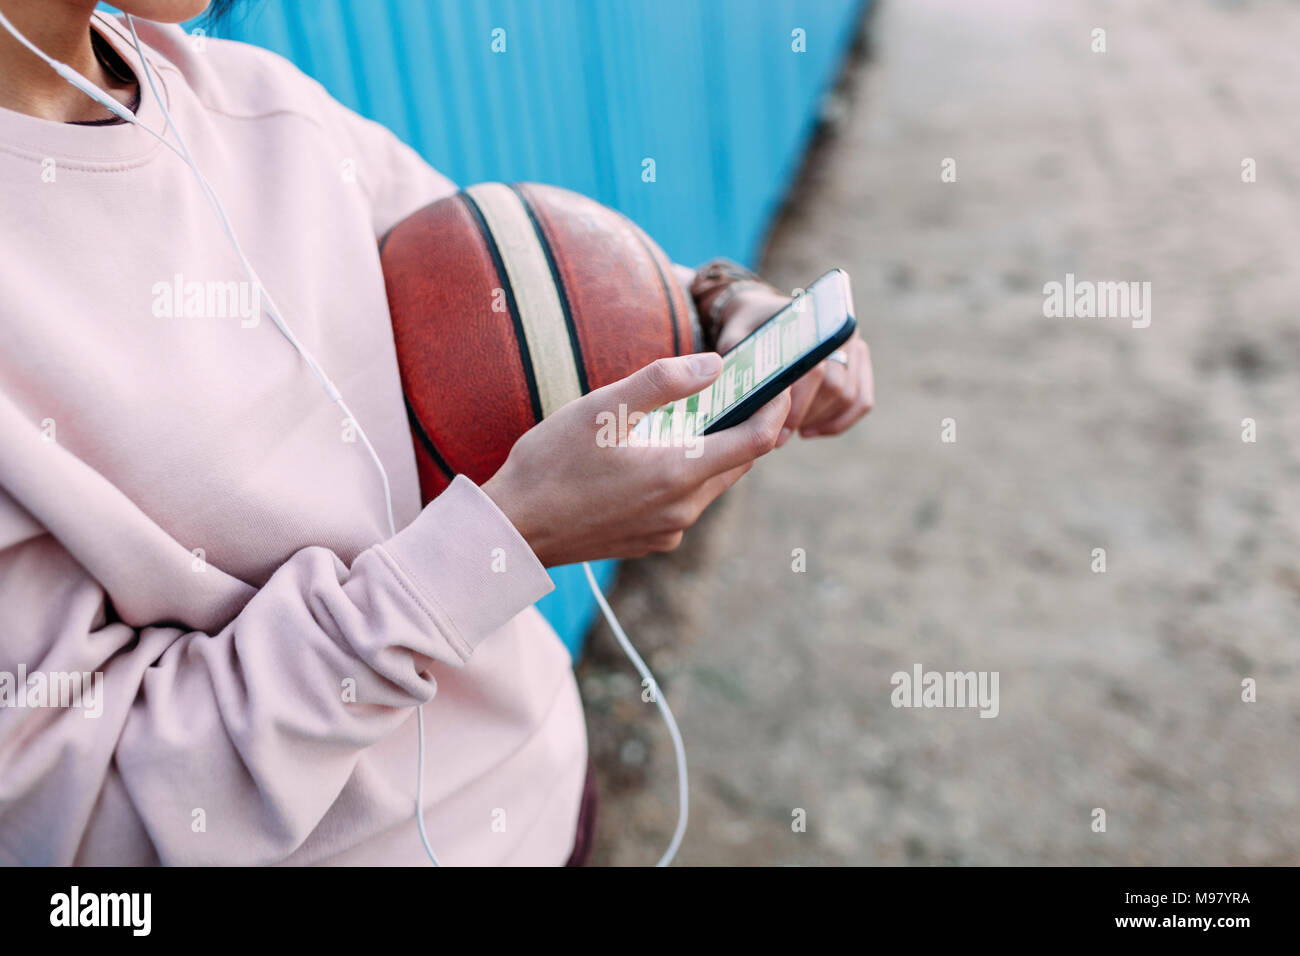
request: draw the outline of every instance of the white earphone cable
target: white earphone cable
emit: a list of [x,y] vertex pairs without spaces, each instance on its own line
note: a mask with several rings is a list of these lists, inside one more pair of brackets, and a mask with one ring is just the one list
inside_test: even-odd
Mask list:
[[[126,19],[151,92],[161,111],[168,127],[172,130],[181,149],[183,158],[200,183],[250,281],[266,303],[266,311],[281,332],[311,369],[330,398],[338,405],[361,439],[380,476],[384,492],[386,512],[390,536],[396,533],[390,482],[383,464],[364,429],[354,416],[336,387],[315,358],[299,341],[282,317],[276,304],[245,254],[241,245],[215,190],[197,166],[179,129],[173,121],[163,99],[159,94],[136,31],[133,17],[127,15]],[[148,131],[162,142],[167,142],[161,135]],[[149,129],[136,121],[143,129]]]
[[595,579],[589,563],[583,561],[583,568],[590,588],[604,616],[621,648],[649,687],[669,732],[673,747],[677,770],[678,790],[678,820],[670,845],[657,863],[656,867],[667,867],[676,855],[684,836],[688,820],[689,788],[684,744],[677,723],[667,702],[651,672],[631,643]]
[[[246,255],[215,190],[199,168],[157,88],[137,33],[133,17],[128,14],[126,20],[151,93],[180,148],[173,148],[193,172],[232,246],[246,274],[264,303],[266,311],[278,329],[303,359],[315,375],[328,396],[337,404],[360,438],[379,474],[384,494],[386,513],[390,536],[396,534],[391,488],[386,470],[367,434],[336,387],[315,358],[301,343],[281,315],[275,302]],[[441,866],[428,838],[423,817],[423,797],[425,734],[423,707],[417,705],[417,786],[415,812],[418,834],[424,850],[433,866]],[[131,114],[131,121],[169,147],[165,137],[148,128]]]

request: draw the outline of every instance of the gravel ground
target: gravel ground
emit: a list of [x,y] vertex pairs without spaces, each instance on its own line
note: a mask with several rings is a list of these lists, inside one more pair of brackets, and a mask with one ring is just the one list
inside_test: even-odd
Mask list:
[[[791,288],[837,264],[848,268],[876,364],[878,409],[845,439],[793,442],[750,473],[673,555],[626,565],[615,594],[619,614],[657,673],[681,723],[691,767],[691,819],[681,864],[1299,864],[1300,550],[1297,545],[1300,487],[1300,274],[1291,262],[1300,246],[1298,5],[1279,2],[880,1],[842,83],[830,131],[817,145],[768,246],[764,274]],[[579,671],[602,795],[596,863],[653,863],[672,831],[676,792],[668,737],[602,624]],[[891,706],[892,673],[925,669],[998,672],[1000,711],[994,720],[967,709],[902,709]],[[1151,282],[1151,326],[1116,318],[1044,318],[1044,282],[1082,279]],[[793,548],[807,550],[807,573],[791,572]],[[1091,51],[1093,28],[1106,29],[1106,53]],[[941,162],[956,159],[956,182],[941,182]],[[1256,421],[1257,442],[1242,441],[1242,419]],[[956,442],[941,441],[942,420],[955,420]],[[1094,548],[1106,549],[1106,573],[1093,572]],[[1257,182],[1242,182],[1243,159],[1254,159]],[[1242,701],[1245,678],[1256,681],[1257,701]],[[806,811],[806,832],[791,826],[795,809]]]

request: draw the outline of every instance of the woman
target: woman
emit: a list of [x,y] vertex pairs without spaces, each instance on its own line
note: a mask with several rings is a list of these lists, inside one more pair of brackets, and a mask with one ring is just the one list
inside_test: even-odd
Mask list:
[[[120,0],[136,24],[164,104],[290,327],[345,395],[390,479],[397,534],[390,534],[382,486],[371,461],[307,364],[251,302],[242,268],[190,169],[170,151],[69,84],[7,32],[0,32],[0,206],[6,240],[0,275],[0,759],[0,862],[42,864],[424,863],[415,817],[417,707],[430,728],[422,770],[422,820],[443,864],[563,864],[590,836],[578,827],[587,763],[583,716],[568,656],[532,604],[551,588],[545,566],[673,548],[704,507],[795,429],[806,435],[841,432],[870,408],[870,362],[863,342],[738,427],[719,434],[696,460],[670,448],[602,449],[594,440],[596,413],[623,404],[643,411],[699,390],[719,373],[716,353],[663,361],[568,405],[521,438],[501,471],[480,488],[463,477],[421,511],[375,238],[454,186],[381,127],[350,112],[281,58],[252,46],[209,40],[198,46],[177,24],[204,11],[204,0]],[[160,133],[164,118],[123,21],[94,11],[94,0],[0,0],[0,11],[39,49],[74,68]],[[716,312],[723,349],[786,300],[721,270],[697,277],[693,288],[706,315]],[[84,673],[87,706],[60,706],[54,688]],[[241,307],[213,305],[212,293],[234,289]]]

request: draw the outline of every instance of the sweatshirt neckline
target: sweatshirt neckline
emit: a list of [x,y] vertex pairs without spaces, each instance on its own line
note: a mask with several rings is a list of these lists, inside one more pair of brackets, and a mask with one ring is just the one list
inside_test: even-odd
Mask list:
[[[144,161],[163,147],[154,137],[130,123],[94,126],[52,121],[0,107],[0,148],[27,154],[38,161],[48,157],[70,161],[81,165],[114,166]],[[136,114],[142,122],[157,132],[163,132],[162,112],[145,78],[141,62],[129,35],[115,19],[97,10],[92,16],[91,29],[100,33],[136,74],[140,93],[140,103]],[[141,40],[161,96],[171,102],[172,98],[159,64],[159,55]]]

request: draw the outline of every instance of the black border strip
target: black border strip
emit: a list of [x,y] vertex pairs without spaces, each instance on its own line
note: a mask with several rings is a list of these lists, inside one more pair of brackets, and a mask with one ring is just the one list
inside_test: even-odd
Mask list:
[[679,328],[679,315],[667,279],[647,238],[637,226],[628,218],[627,223],[632,227],[633,234],[644,248],[656,270],[670,311],[672,330],[674,355],[682,355]]
[[453,480],[456,474],[438,451],[432,439],[428,434],[410,402],[409,398],[404,394],[403,398],[412,432],[435,464],[449,480]]
[[516,194],[527,214],[544,252],[561,305],[572,350],[581,393],[585,395],[590,391],[585,365],[585,359],[578,336],[566,287],[558,268],[551,245],[536,215],[531,203],[519,188],[519,184],[510,184],[510,189]]
[[517,340],[535,422],[544,420],[531,357],[513,289],[496,241],[478,205],[468,193],[462,190],[459,194],[463,198],[471,214],[475,218],[493,261],[501,287],[505,293]]

